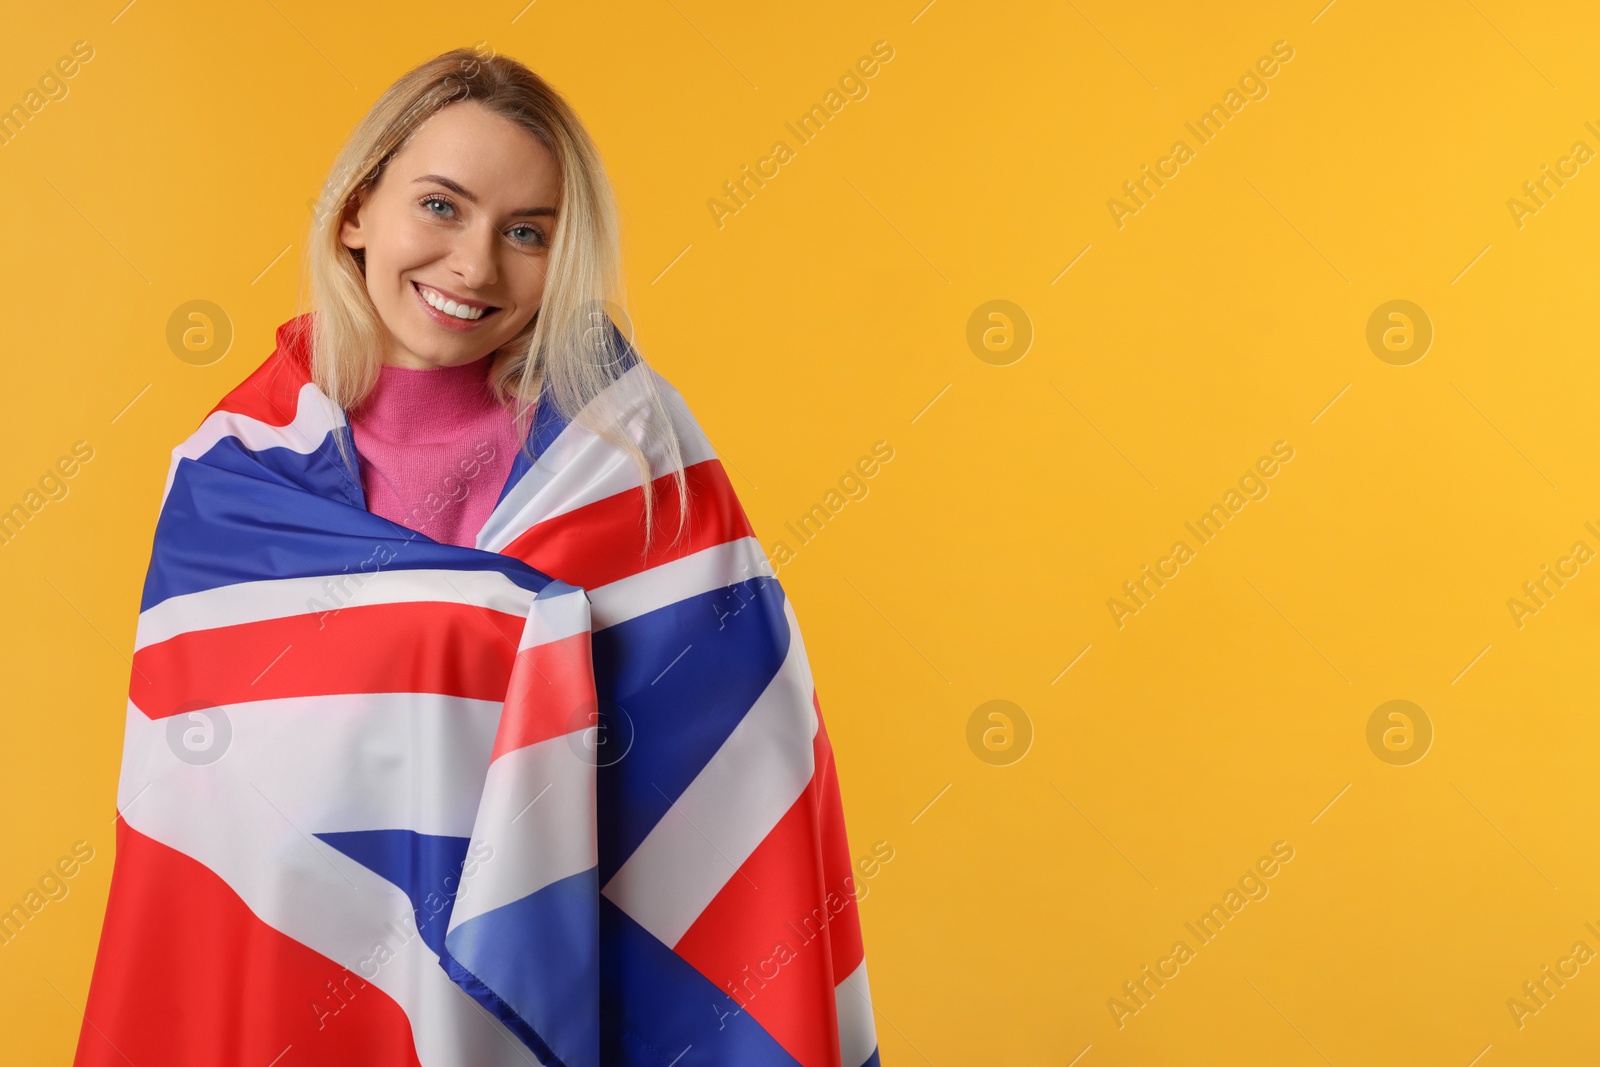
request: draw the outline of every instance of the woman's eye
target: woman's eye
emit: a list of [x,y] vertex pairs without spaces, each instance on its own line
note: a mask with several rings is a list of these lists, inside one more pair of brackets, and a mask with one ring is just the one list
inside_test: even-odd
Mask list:
[[441,204],[447,207],[453,214],[454,210],[454,206],[448,199],[441,196],[434,195],[425,198],[419,203],[433,213],[441,217],[449,217],[433,211],[431,205],[436,204]]
[[536,228],[528,225],[523,225],[513,228],[512,233],[524,232],[530,236],[515,239],[520,243],[526,244],[541,245],[545,243],[544,234]]
[[[547,245],[547,239],[544,233],[536,227],[522,223],[509,231],[516,243],[532,247],[541,247]],[[418,203],[430,213],[441,219],[451,219],[455,218],[456,208],[452,201],[441,195],[435,194],[424,198]],[[435,210],[435,205],[441,205],[445,211]]]

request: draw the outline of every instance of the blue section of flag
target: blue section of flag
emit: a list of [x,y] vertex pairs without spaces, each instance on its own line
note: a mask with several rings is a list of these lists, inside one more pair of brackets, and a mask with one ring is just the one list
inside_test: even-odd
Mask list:
[[407,829],[375,830],[320,833],[315,836],[402,889],[411,901],[418,931],[424,942],[438,955],[444,952],[446,930],[469,844],[469,838],[423,834]]
[[600,713],[613,733],[630,723],[633,736],[625,758],[597,767],[597,805],[600,881],[605,884],[710,760],[773,679],[788,654],[790,628],[783,610],[784,596],[776,579],[760,577],[691,597],[599,631],[592,637],[592,652]]
[[[244,475],[253,480],[271,479],[308,491],[318,496],[365,510],[365,497],[359,480],[342,461],[332,432],[327,432],[312,451],[304,453],[288,447],[274,447],[251,451],[237,436],[224,436],[198,460],[188,459],[179,463],[180,468],[199,462],[220,469]],[[349,428],[343,428],[338,431],[355,457]]]
[[531,1045],[547,1063],[554,1057],[567,1067],[598,1067],[599,1042],[594,1015],[599,983],[599,952],[596,907],[598,885],[594,868],[549,884],[525,898],[468,920],[449,933],[442,962],[452,978]]
[[736,1064],[740,1067],[799,1067],[798,1062],[735,1000],[602,895],[600,900],[602,935],[602,1061],[610,1067],[700,1067]]
[[[305,492],[295,479],[324,483],[329,492],[344,482],[324,457],[278,448],[252,452],[230,436],[208,450],[202,462],[180,461],[158,523],[140,611],[174,596],[250,581],[405,569],[494,570],[535,593],[551,579],[513,557],[442,543],[351,504]],[[278,472],[283,481],[260,477],[262,466]]]

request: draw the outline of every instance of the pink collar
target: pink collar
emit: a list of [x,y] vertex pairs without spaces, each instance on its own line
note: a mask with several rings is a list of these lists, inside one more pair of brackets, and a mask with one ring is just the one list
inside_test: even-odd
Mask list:
[[467,425],[482,418],[486,410],[498,406],[486,381],[492,353],[470,363],[437,368],[417,369],[384,364],[373,389],[349,417],[385,437],[384,429],[402,433],[409,444],[444,443],[458,438]]

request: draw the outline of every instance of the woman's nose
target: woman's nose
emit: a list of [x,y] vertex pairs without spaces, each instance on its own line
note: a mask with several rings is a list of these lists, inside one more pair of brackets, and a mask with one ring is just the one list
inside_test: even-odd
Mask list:
[[457,238],[453,245],[449,264],[462,280],[464,285],[474,290],[494,285],[498,278],[498,245],[499,233],[486,225],[469,228]]

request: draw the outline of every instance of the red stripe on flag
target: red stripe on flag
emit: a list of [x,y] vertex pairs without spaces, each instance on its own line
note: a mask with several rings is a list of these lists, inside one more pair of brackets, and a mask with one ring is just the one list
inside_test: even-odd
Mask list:
[[827,886],[849,885],[852,894],[847,907],[833,918],[830,938],[835,982],[842,981],[855,971],[864,958],[864,948],[855,893],[855,881],[834,757],[821,712],[820,704],[814,689],[813,704],[817,714],[817,730],[813,741],[816,772],[813,781],[819,802],[818,817],[824,881]]
[[654,536],[648,557],[643,554],[643,488],[629,489],[534,525],[503,549],[503,554],[520,558],[543,573],[590,590],[718,544],[754,534],[719,460],[714,458],[685,467],[686,487],[690,496],[690,517],[681,539],[674,544],[679,513],[675,484],[669,475],[652,482]]
[[217,1067],[224,1064],[267,1066],[292,1047],[283,1064],[380,1063],[397,1067],[419,1067],[410,1023],[402,1008],[384,991],[328,958],[262,922],[221,878],[197,861],[132,829],[118,816],[116,857],[106,915],[73,1067]]
[[[674,947],[674,951],[732,997],[803,1067],[838,1067],[840,1060],[835,987],[861,959],[860,931],[847,850],[842,870],[824,854],[836,852],[823,832],[833,807],[817,791],[837,787],[817,773],[797,800]],[[819,772],[832,763],[821,730],[813,746]],[[852,960],[847,971],[838,971],[839,960]]]
[[293,421],[297,414],[299,391],[310,379],[310,314],[303,314],[279,326],[276,335],[277,345],[273,354],[227,394],[212,410],[242,414],[273,426],[283,426]]
[[586,631],[566,638],[520,650],[512,675],[490,762],[511,751],[580,729],[598,726],[598,708],[591,657],[590,634]]
[[328,615],[324,626],[319,612],[188,632],[136,651],[129,698],[152,719],[221,704],[296,696],[392,692],[422,692],[503,701],[525,619],[467,604],[428,601],[346,607]]

